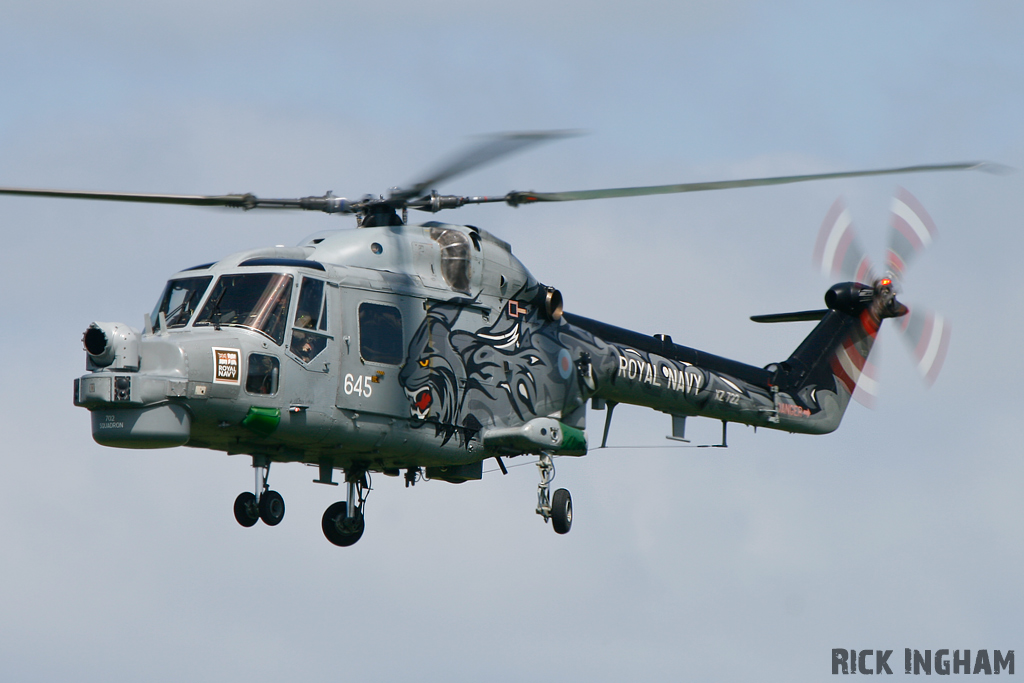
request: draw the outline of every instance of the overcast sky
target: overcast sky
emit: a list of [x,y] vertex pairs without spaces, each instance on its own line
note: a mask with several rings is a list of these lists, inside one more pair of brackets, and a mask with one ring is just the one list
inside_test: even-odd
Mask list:
[[[811,438],[732,426],[728,450],[670,448],[668,415],[620,406],[607,449],[558,462],[557,485],[572,490],[576,516],[571,534],[560,538],[535,515],[537,473],[532,464],[459,486],[433,481],[406,490],[400,480],[375,476],[364,538],[348,550],[331,546],[320,533],[320,514],[344,493],[310,483],[317,473],[300,465],[276,466],[270,480],[289,506],[281,526],[242,529],[230,513],[235,496],[253,485],[249,459],[200,450],[121,451],[92,442],[87,411],[71,405],[72,380],[85,371],[80,335],[94,319],[141,325],[169,274],[243,249],[296,242],[316,230],[353,225],[346,217],[0,198],[4,386],[0,406],[5,514],[0,526],[0,672],[11,681],[492,680],[820,680],[830,674],[831,648],[892,649],[891,667],[901,675],[904,649],[1024,649],[1024,541],[1021,385],[1023,173],[995,177],[975,171],[547,206],[463,208],[444,219],[480,225],[506,240],[539,280],[562,289],[568,310],[758,365],[785,359],[809,328],[804,324],[756,326],[748,315],[819,307],[828,284],[810,265],[817,228],[834,200],[844,195],[868,249],[881,261],[891,196],[898,182],[929,208],[941,238],[910,270],[903,299],[945,312],[954,325],[944,374],[926,391],[894,329],[884,328],[878,345],[882,392],[874,411],[853,404],[836,434]],[[407,183],[474,135],[506,130],[583,129],[587,135],[551,144],[438,187],[462,194],[572,190],[986,159],[1024,169],[1024,8],[1013,2],[538,2],[387,2],[354,6],[332,2],[0,2],[0,185],[172,193],[360,196]],[[719,438],[719,423],[696,419],[687,433],[704,444]],[[603,413],[589,414],[590,442],[599,443]]]

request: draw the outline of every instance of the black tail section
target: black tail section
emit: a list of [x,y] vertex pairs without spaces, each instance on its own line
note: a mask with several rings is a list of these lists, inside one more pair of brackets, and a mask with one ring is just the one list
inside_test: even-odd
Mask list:
[[[775,365],[773,381],[779,390],[807,405],[820,407],[825,414],[820,416],[822,424],[837,427],[854,391],[859,388],[867,403],[876,394],[876,388],[871,366],[868,359],[882,319],[899,315],[905,310],[894,298],[889,287],[876,288],[856,283],[845,283],[832,287],[826,295],[826,302],[829,307],[821,321],[801,343],[786,361]],[[835,397],[835,406],[827,407],[821,401],[822,392],[831,392]]]
[[838,382],[851,394],[866,365],[868,355],[879,327],[878,323],[866,308],[858,316],[839,311],[830,311],[803,341],[786,361],[778,365],[775,383],[782,390],[795,395],[807,386],[834,389]]
[[864,369],[882,318],[897,314],[899,305],[888,290],[852,283],[833,286],[826,297],[827,310],[765,316],[772,320],[821,320],[787,360],[761,368],[675,344],[667,335],[650,336],[568,313],[563,316],[568,328],[562,341],[572,339],[588,357],[590,395],[611,402],[646,406],[677,416],[699,416],[800,433],[827,433],[836,429],[859,382],[873,393],[873,381]]

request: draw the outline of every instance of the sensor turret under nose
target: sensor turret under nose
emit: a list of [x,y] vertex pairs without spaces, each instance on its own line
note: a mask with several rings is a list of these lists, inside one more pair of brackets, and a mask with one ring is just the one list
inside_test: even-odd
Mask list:
[[124,323],[115,323],[93,322],[85,332],[82,341],[87,354],[87,368],[91,370],[103,368],[136,371],[139,367],[139,333]]

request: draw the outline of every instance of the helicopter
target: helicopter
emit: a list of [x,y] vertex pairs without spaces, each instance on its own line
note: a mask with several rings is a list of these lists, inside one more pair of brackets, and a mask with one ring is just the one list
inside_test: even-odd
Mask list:
[[[404,477],[406,488],[426,479],[460,483],[482,479],[484,462],[492,458],[506,475],[505,458],[536,455],[540,479],[535,512],[559,534],[569,533],[573,519],[572,497],[565,487],[552,491],[554,457],[587,455],[586,406],[607,411],[601,444],[606,445],[614,407],[621,403],[644,406],[671,415],[671,438],[684,441],[687,417],[721,420],[723,448],[729,422],[802,434],[824,434],[836,430],[860,379],[882,321],[909,313],[896,296],[903,263],[881,275],[855,262],[862,281],[843,281],[827,289],[824,309],[753,317],[757,322],[816,321],[816,325],[787,359],[761,368],[677,344],[667,335],[647,335],[565,311],[560,290],[536,280],[503,240],[478,227],[435,221],[410,224],[409,209],[432,213],[481,203],[527,204],[728,189],[852,177],[987,168],[985,162],[926,165],[859,171],[552,193],[514,191],[500,196],[441,195],[433,188],[455,176],[537,144],[573,134],[563,130],[495,135],[483,139],[407,188],[354,200],[333,195],[273,199],[248,194],[186,195],[0,188],[0,194],[233,208],[319,211],[356,217],[357,228],[317,232],[293,246],[248,250],[172,274],[141,330],[122,323],[92,322],[83,334],[87,373],[74,380],[74,404],[90,411],[93,440],[104,446],[134,449],[192,447],[251,457],[255,486],[237,496],[232,510],[240,526],[279,525],[285,514],[284,497],[268,485],[271,464],[295,462],[318,468],[317,484],[346,486],[346,498],[326,508],[321,529],[332,545],[351,546],[363,536],[371,473]],[[848,259],[846,223],[835,216],[820,240],[823,261]]]

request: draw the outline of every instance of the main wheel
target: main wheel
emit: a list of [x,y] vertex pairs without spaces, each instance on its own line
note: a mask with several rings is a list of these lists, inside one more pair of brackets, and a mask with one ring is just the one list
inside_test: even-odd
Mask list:
[[260,517],[259,510],[255,495],[251,492],[242,492],[236,499],[234,503],[234,515],[238,523],[244,527],[251,527],[259,521]]
[[342,501],[331,505],[324,513],[322,521],[322,527],[324,535],[332,544],[343,547],[351,546],[361,538],[365,527],[364,518],[360,509],[356,508],[354,518],[347,518],[347,502]]
[[572,523],[572,503],[571,496],[568,490],[564,489],[559,489],[554,492],[551,504],[551,515],[552,525],[556,533],[561,534],[565,534],[570,531]]
[[267,526],[275,526],[281,522],[285,513],[285,504],[282,496],[277,491],[269,490],[264,492],[259,502],[259,516]]

